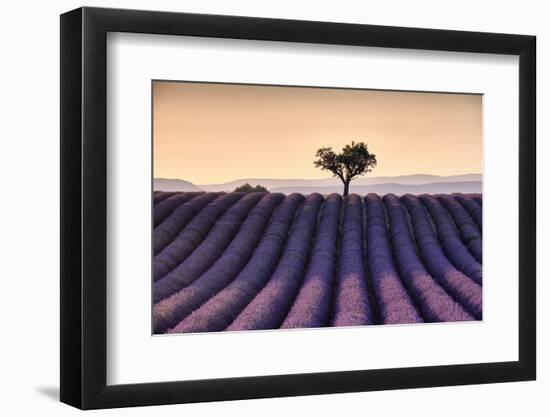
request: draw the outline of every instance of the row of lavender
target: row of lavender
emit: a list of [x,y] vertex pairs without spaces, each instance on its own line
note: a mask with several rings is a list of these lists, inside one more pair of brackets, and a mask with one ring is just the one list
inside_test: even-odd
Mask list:
[[301,194],[255,193],[178,193],[154,192],[153,324],[155,333],[292,328],[478,320],[482,318],[482,201],[480,195],[406,195],[400,198],[391,194],[380,197],[372,193],[363,198],[352,194],[344,200],[337,193],[325,197],[315,193],[305,197]]

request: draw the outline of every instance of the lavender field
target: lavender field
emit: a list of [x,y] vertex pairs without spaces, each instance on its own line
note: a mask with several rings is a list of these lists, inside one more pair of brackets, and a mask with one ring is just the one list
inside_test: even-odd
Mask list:
[[154,334],[232,331],[289,328],[305,328],[482,320],[482,194],[376,195],[350,195],[344,199],[338,194],[301,194],[216,192],[176,192],[154,191],[153,270],[153,330]]

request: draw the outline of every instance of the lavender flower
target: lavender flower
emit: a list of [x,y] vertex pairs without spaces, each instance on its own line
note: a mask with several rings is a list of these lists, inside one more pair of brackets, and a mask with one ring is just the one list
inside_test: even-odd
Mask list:
[[308,196],[300,210],[299,216],[292,230],[283,255],[270,279],[265,286],[237,317],[226,330],[249,330],[278,328],[281,324],[289,310],[303,280],[305,267],[308,260],[311,243],[317,223],[318,214],[323,198],[320,194],[314,193]]
[[[482,284],[482,268],[480,263],[475,259],[459,237],[458,231],[453,221],[446,210],[435,197],[423,194],[420,198],[421,202],[427,207],[435,223],[439,240],[448,258],[454,265],[458,269],[471,278],[480,285]],[[441,196],[440,199],[444,199],[448,196]]]
[[[270,278],[278,263],[296,212],[305,198],[300,194],[291,194],[285,198],[275,211],[270,222],[252,256],[244,267],[233,281],[176,325],[170,332],[196,332],[221,331],[228,327],[231,323],[244,308],[256,295]],[[205,292],[202,287],[205,282],[202,277],[189,287],[199,287],[197,293]],[[205,285],[207,292],[209,286]]]
[[332,290],[337,254],[336,256],[342,198],[337,194],[332,194],[327,197],[323,206],[312,254],[302,286],[287,316],[280,328],[312,328],[326,326],[328,322],[332,295]]
[[417,242],[418,248],[423,260],[431,274],[449,294],[465,307],[473,316],[480,320],[482,315],[482,290],[480,285],[464,274],[456,269],[448,260],[435,237],[434,232],[426,214],[426,210],[415,196],[408,194],[401,198],[407,207],[411,217]]
[[365,271],[363,245],[363,208],[361,198],[355,194],[349,194],[345,201],[342,238],[338,268],[332,323],[333,326],[357,326],[375,323],[367,288]]
[[367,213],[366,235],[367,243],[367,264],[379,310],[381,322],[385,324],[415,323],[423,321],[402,283],[393,261],[392,250],[388,237],[384,207],[378,195],[370,194],[365,198]]
[[216,223],[208,235],[196,249],[180,264],[165,276],[154,283],[154,287],[153,298],[155,303],[175,293],[192,282],[213,265],[214,262],[220,257],[239,229],[243,221],[251,210],[266,193],[250,193],[243,197],[227,211]]
[[418,255],[407,219],[406,211],[398,197],[392,194],[387,194],[383,198],[389,217],[391,235],[396,263],[400,276],[408,291],[418,307],[426,321],[433,322],[444,322],[474,320],[474,318],[439,285],[425,268]]

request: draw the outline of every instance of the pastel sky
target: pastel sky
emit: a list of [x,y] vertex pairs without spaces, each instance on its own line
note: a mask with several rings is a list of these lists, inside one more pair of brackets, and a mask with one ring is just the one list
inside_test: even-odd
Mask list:
[[154,81],[153,88],[154,177],[159,178],[179,178],[198,184],[220,183],[243,178],[294,178],[311,179],[331,177],[330,173],[313,167],[316,149],[330,145],[336,152],[352,141],[365,141],[370,152],[376,154],[378,165],[368,176],[392,176],[414,174],[450,175],[482,172],[482,95],[397,92],[366,90],[311,88]]

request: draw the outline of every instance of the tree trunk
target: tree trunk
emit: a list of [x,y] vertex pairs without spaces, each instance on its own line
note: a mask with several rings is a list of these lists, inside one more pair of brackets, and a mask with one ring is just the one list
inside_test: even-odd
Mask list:
[[349,192],[349,189],[350,181],[344,181],[344,191],[343,196],[344,198],[348,196]]

